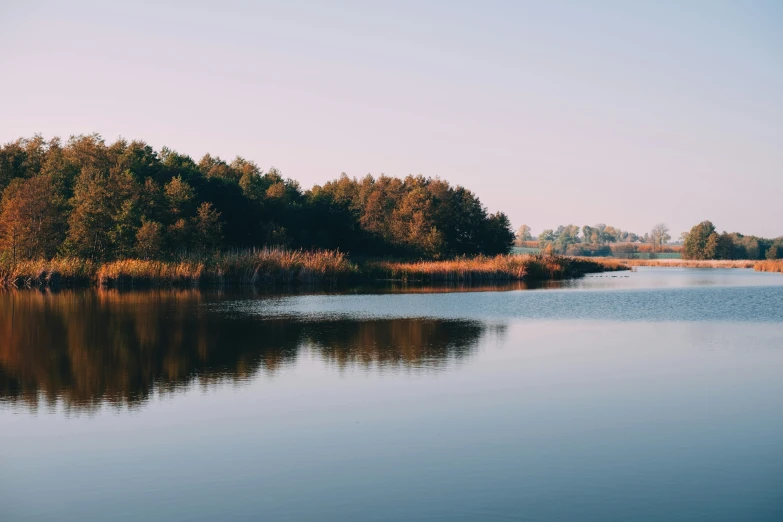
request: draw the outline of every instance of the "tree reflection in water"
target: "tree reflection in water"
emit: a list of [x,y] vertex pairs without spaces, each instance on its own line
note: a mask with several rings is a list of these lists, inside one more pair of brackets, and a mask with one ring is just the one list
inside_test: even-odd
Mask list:
[[244,381],[262,372],[272,374],[282,367],[293,364],[302,350],[313,350],[325,363],[343,369],[354,367],[381,370],[395,366],[416,370],[439,368],[472,353],[489,327],[482,322],[432,319],[306,320],[299,318],[262,319],[221,314],[201,305],[231,296],[190,290],[158,290],[141,292],[91,291],[36,292],[22,291],[0,293],[0,399],[36,408],[41,402],[53,407],[59,400],[68,410],[91,410],[103,404],[134,407],[145,402],[154,392],[169,393],[196,381],[205,386],[228,380]]

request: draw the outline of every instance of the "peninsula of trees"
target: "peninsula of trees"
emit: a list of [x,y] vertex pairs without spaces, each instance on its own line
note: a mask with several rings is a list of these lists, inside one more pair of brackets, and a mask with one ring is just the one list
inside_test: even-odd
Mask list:
[[736,232],[732,233],[723,232],[719,234],[711,221],[705,221],[696,225],[688,232],[683,234],[683,257],[687,259],[704,260],[759,260],[763,259],[774,260],[783,259],[783,237],[772,239],[744,235]]
[[119,140],[108,145],[98,134],[46,141],[38,136],[9,143],[0,148],[0,260],[49,259],[56,256],[78,257],[101,262],[124,258],[165,259],[209,252],[271,245],[297,249],[338,249],[355,255],[442,258],[467,255],[508,253],[515,235],[504,213],[490,214],[475,194],[466,188],[424,176],[351,178],[344,176],[306,191],[272,167],[264,173],[256,164],[239,157],[229,163],[207,154],[198,161],[164,147],[158,152],[144,142]]

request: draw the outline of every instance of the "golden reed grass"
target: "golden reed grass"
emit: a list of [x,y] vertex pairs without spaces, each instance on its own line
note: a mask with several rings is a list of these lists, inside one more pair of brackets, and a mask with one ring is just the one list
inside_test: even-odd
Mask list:
[[[783,260],[695,260],[673,259],[625,259],[621,261],[630,266],[682,267],[691,268],[743,268],[747,269],[752,268],[756,271],[765,272],[774,272],[783,273]],[[601,259],[608,260],[608,258],[599,258]]]
[[696,260],[674,259],[628,259],[622,261],[631,266],[646,266],[669,267],[704,268],[754,268],[757,262],[753,260]]
[[755,264],[755,270],[763,272],[774,272],[783,273],[783,260],[763,260],[765,261],[760,261]]
[[35,260],[21,261],[14,264],[0,265],[0,286],[24,287],[39,286],[77,285],[90,284],[94,279],[97,268],[95,263],[87,259],[71,258],[57,258],[50,260]]
[[585,273],[630,269],[618,260],[598,260],[537,255],[502,255],[493,257],[481,256],[442,261],[425,261],[411,262],[381,261],[368,264],[367,269],[377,277],[411,281],[436,282],[474,282],[524,280],[545,280],[579,276]]
[[98,270],[97,281],[100,286],[150,285],[196,286],[202,284],[254,285],[276,283],[310,283],[332,282],[355,275],[356,267],[343,253],[336,251],[291,251],[279,249],[258,250],[220,254],[205,261],[166,262],[137,260],[133,259],[107,263]]
[[189,259],[178,261],[157,261],[134,259],[112,261],[99,265],[88,260],[72,259],[60,259],[24,262],[0,269],[0,286],[22,287],[51,286],[79,286],[94,284],[104,287],[127,286],[178,286],[223,285],[314,284],[347,281],[397,280],[415,282],[451,282],[470,283],[508,281],[539,281],[575,277],[586,273],[629,269],[623,261],[614,259],[597,260],[593,259],[535,255],[504,255],[492,257],[482,256],[441,261],[421,261],[415,262],[381,261],[368,262],[360,266],[349,261],[346,255],[337,251],[291,251],[280,249],[266,249],[213,255],[203,259]]
[[213,255],[200,259],[187,259],[179,261],[160,261],[129,259],[108,262],[99,265],[89,260],[77,259],[62,259],[27,261],[0,267],[0,286],[21,287],[50,286],[78,286],[92,284],[103,286],[197,286],[203,284],[253,285],[275,283],[310,283],[333,282],[356,275],[357,267],[347,259],[346,254],[336,251],[289,251],[281,249],[265,249]]

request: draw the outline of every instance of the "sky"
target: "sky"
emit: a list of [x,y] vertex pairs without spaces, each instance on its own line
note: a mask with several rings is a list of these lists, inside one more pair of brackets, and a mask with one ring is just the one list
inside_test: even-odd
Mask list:
[[504,210],[515,227],[527,223],[535,233],[562,224],[608,224],[642,234],[661,221],[669,225],[675,237],[703,219],[712,220],[718,229],[774,237],[783,233],[783,1],[542,2],[456,1],[339,2],[138,1],[0,1],[0,143],[39,133],[48,138],[97,132],[109,143],[120,137],[143,140],[158,150],[164,145],[198,159],[208,152],[229,161],[239,154],[265,169],[274,166],[307,188],[340,176],[424,174],[465,186],[475,192],[491,211]]

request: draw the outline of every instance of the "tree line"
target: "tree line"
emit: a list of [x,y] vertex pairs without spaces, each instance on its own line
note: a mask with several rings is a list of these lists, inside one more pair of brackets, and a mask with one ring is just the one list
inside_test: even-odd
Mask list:
[[555,253],[573,255],[611,255],[614,250],[610,248],[610,244],[621,243],[641,243],[650,245],[652,251],[662,250],[663,246],[671,240],[669,228],[664,223],[659,223],[648,233],[641,235],[604,224],[599,224],[592,226],[586,225],[582,227],[571,224],[565,226],[561,225],[556,229],[546,229],[534,239],[529,227],[525,225],[520,226],[516,234],[516,244],[521,245],[536,240],[540,249]]
[[207,253],[211,251],[272,245],[308,249],[337,249],[357,255],[443,258],[464,255],[508,253],[515,237],[507,216],[500,212],[491,214],[471,190],[424,176],[351,178],[344,176],[306,191],[273,167],[264,173],[254,162],[238,157],[230,163],[208,154],[198,161],[165,147],[158,152],[144,142],[120,140],[108,145],[98,134],[45,141],[41,136],[9,142],[0,148],[0,258],[16,260],[70,255],[102,261],[133,257],[156,259]]
[[763,238],[755,236],[747,236],[737,232],[731,233],[723,232],[719,234],[711,221],[704,221],[691,228],[689,232],[683,234],[683,257],[687,259],[706,260],[719,260],[744,259],[755,260],[768,259],[772,260],[783,259],[783,237],[772,239]]

